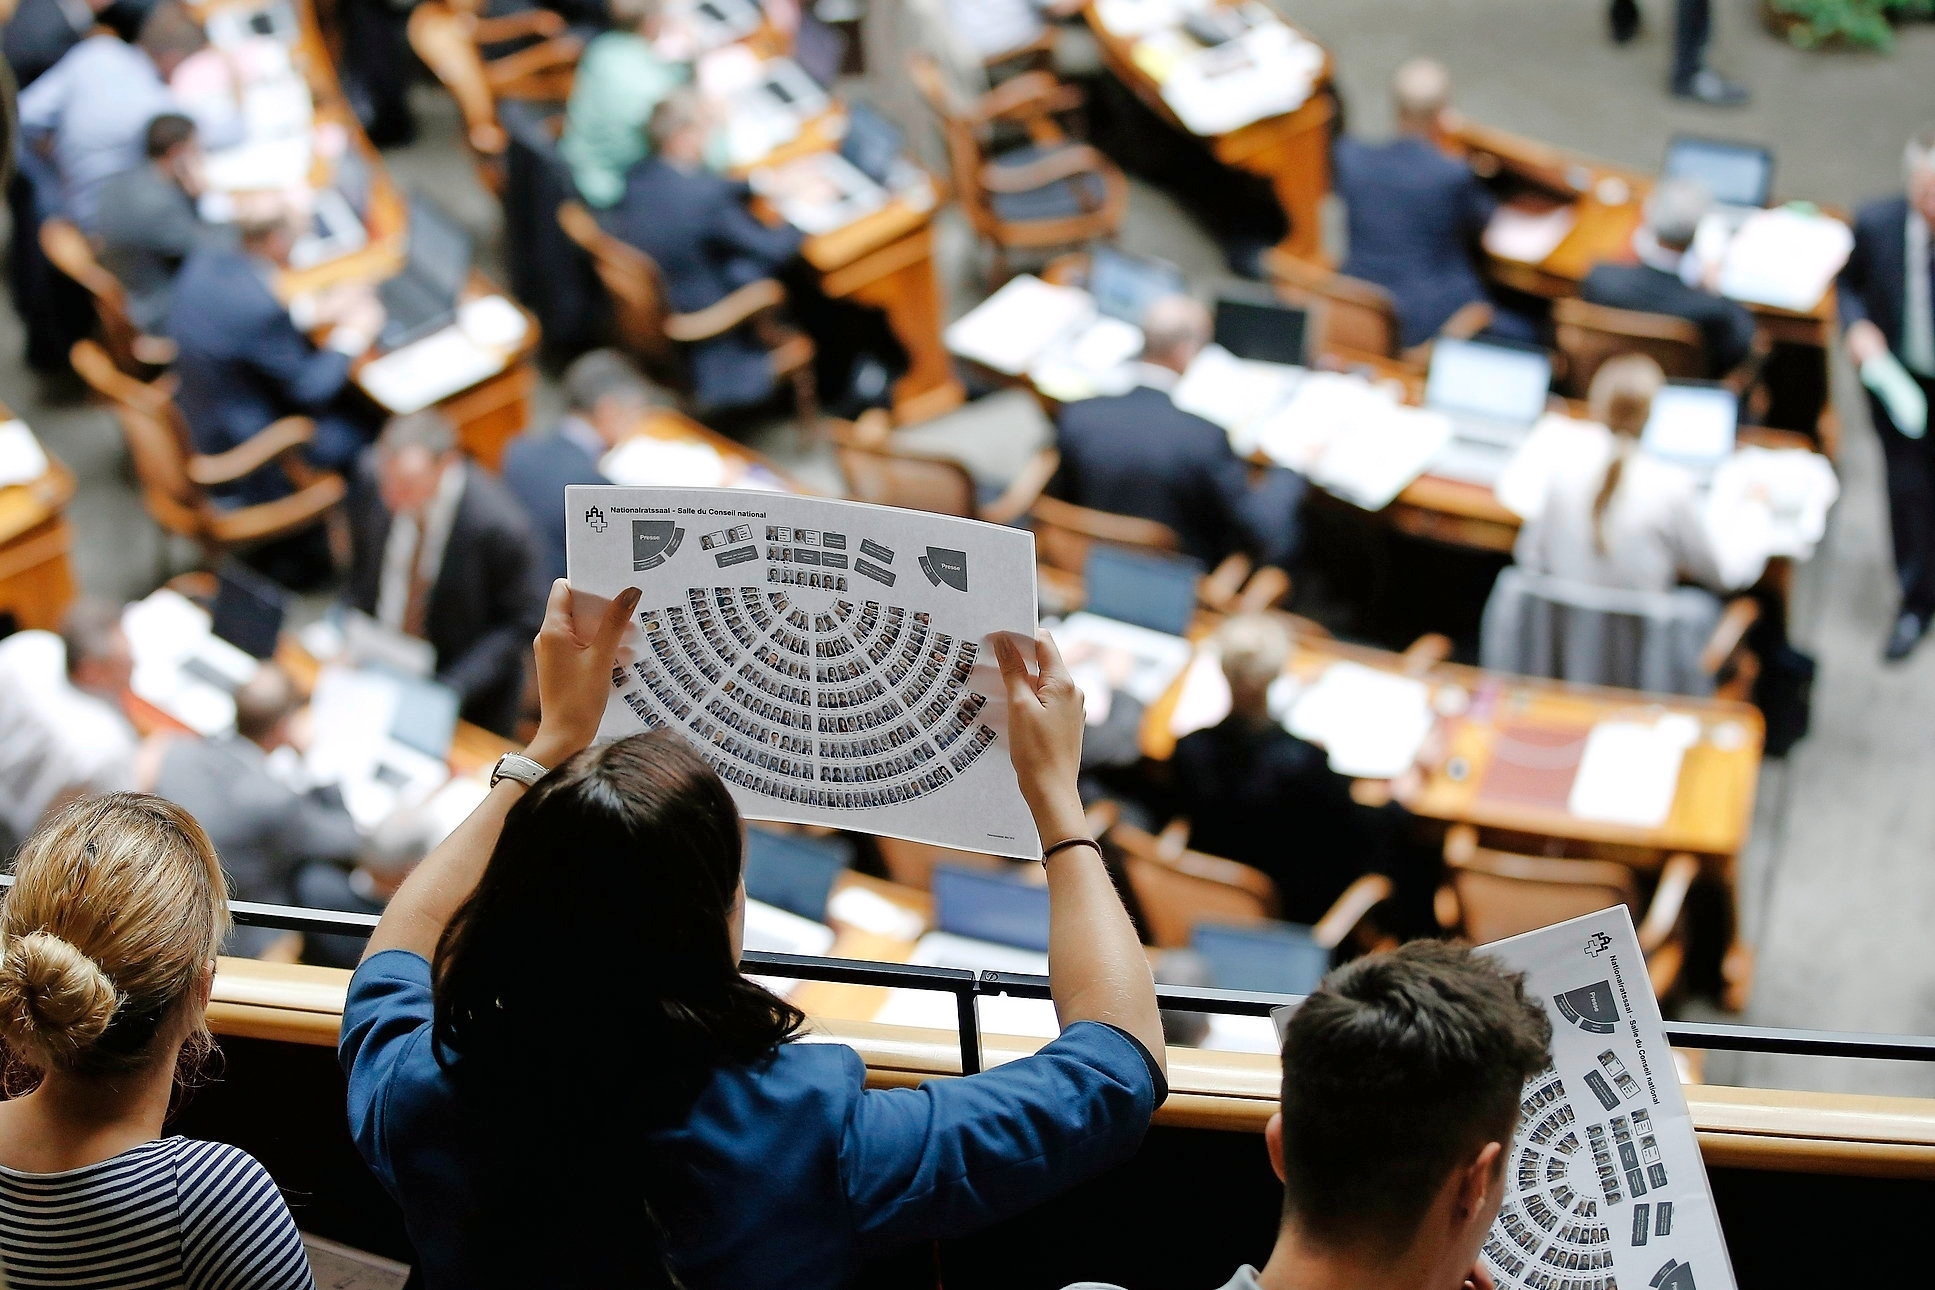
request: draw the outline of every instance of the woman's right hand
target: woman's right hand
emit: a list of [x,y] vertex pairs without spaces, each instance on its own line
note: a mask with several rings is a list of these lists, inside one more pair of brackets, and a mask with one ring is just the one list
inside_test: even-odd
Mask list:
[[[990,637],[1007,691],[1010,753],[1020,788],[1046,845],[1080,833],[1086,828],[1077,787],[1085,719],[1083,694],[1073,681],[1052,638],[1043,631],[1033,640],[1015,633],[998,633]],[[1031,677],[1028,665],[1032,654],[1037,674]]]
[[558,579],[552,586],[542,627],[534,643],[540,703],[539,730],[526,754],[550,770],[595,741],[611,688],[611,673],[631,614],[642,596],[638,588],[628,588],[609,603],[589,638],[579,633],[572,610],[575,593],[566,580]]

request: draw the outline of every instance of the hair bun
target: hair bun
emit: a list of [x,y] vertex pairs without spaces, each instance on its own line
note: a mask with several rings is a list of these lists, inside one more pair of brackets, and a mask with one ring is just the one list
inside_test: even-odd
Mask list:
[[0,951],[0,1021],[9,1039],[28,1050],[27,1056],[64,1065],[63,1059],[87,1050],[102,1036],[113,1018],[120,997],[112,981],[94,961],[69,942],[50,932],[36,931],[9,941]]

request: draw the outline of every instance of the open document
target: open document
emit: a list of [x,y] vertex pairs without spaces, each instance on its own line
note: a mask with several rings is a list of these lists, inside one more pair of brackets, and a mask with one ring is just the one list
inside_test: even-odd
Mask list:
[[1025,531],[933,514],[830,500],[729,490],[575,486],[566,491],[568,576],[575,587],[604,598],[637,586],[643,597],[620,655],[602,731],[608,737],[664,728],[684,735],[719,773],[748,817],[858,829],[949,847],[1013,856],[1037,856],[1039,843],[1007,757],[1002,679],[986,638],[999,630],[1033,634],[1036,597],[1033,537]]
[[1506,1171],[1506,1199],[1480,1256],[1500,1290],[1582,1290],[1618,1287],[1665,1290],[1733,1290],[1735,1280],[1693,1127],[1629,912],[1620,906],[1493,944],[1484,951],[1527,976],[1527,990],[1547,1007],[1553,1026],[1552,1065],[1528,1081]]

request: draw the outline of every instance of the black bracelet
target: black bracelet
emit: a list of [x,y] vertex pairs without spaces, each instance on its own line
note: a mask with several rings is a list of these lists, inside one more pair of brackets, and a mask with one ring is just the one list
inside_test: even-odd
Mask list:
[[1041,861],[1045,868],[1049,859],[1055,854],[1071,847],[1086,846],[1094,849],[1099,857],[1103,856],[1102,848],[1096,840],[1085,836],[1079,836],[1066,839],[1046,848],[1043,853]]

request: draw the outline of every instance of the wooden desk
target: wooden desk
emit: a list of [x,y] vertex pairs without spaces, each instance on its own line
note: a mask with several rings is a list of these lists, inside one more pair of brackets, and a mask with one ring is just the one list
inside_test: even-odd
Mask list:
[[[0,488],[0,613],[11,614],[18,628],[56,630],[76,590],[69,556],[73,534],[64,512],[76,491],[76,479],[65,465],[49,453],[47,471],[37,480]],[[0,405],[0,424],[14,419],[13,414]]]
[[[1258,121],[1228,133],[1202,139],[1213,156],[1223,164],[1268,180],[1290,226],[1280,248],[1306,261],[1323,262],[1321,205],[1330,188],[1330,144],[1335,105],[1330,93],[1333,63],[1326,49],[1323,66],[1305,103],[1293,111]],[[1134,43],[1110,31],[1101,21],[1097,5],[1090,0],[1083,10],[1108,69],[1152,111],[1177,129],[1190,133],[1162,97],[1160,87],[1133,60]]]

